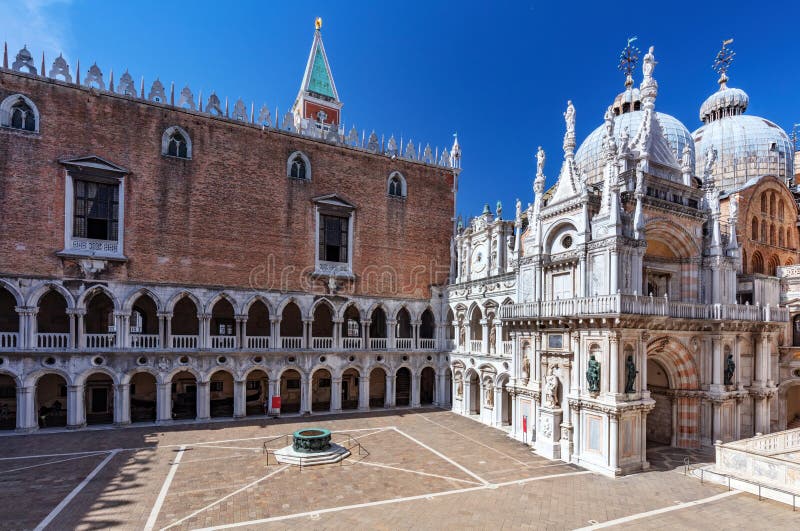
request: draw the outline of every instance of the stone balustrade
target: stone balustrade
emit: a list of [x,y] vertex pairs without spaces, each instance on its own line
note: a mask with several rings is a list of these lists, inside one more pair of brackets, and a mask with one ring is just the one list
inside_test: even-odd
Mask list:
[[160,343],[158,334],[133,334],[130,336],[131,342],[131,348],[138,349],[156,349],[160,348]]
[[15,332],[0,332],[0,348],[5,349],[10,349],[17,348],[19,341],[19,333]]
[[788,309],[780,307],[734,304],[704,304],[676,301],[672,301],[665,297],[658,297],[617,294],[558,300],[529,302],[508,305],[501,307],[501,317],[508,320],[530,318],[550,318],[592,315],[613,315],[626,314],[668,317],[686,319],[788,322]]
[[245,342],[246,348],[256,350],[265,350],[271,348],[270,336],[245,336]]
[[370,345],[371,349],[376,350],[386,350],[388,342],[387,338],[370,338]]
[[198,348],[198,342],[199,336],[195,335],[171,335],[172,343],[172,349],[194,349]]
[[413,338],[396,338],[396,348],[404,350],[411,350],[413,347]]
[[50,349],[65,349],[69,347],[70,333],[36,333],[36,342],[37,348]]

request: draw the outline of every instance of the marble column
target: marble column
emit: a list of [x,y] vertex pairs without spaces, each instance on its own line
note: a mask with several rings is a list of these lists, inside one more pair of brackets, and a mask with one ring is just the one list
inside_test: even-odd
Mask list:
[[114,425],[126,425],[131,423],[130,414],[130,384],[127,383],[123,384],[114,384]]
[[210,381],[205,381],[201,382],[197,380],[196,385],[196,416],[197,420],[208,420],[210,417]]
[[157,383],[157,421],[159,423],[172,420],[172,394],[171,389],[172,383],[169,382],[165,383]]
[[385,386],[385,407],[394,407],[395,403],[394,388],[394,377],[391,373],[387,371],[386,375]]
[[67,390],[67,429],[74,429],[81,428],[86,425],[85,408],[85,396],[84,398],[85,387],[82,385],[68,385]]
[[35,399],[36,386],[18,386],[16,389],[17,404],[16,419],[16,427],[17,431],[24,432],[35,431],[38,427],[37,415]]
[[485,354],[489,354],[489,323],[488,319],[481,319],[480,322],[482,334],[481,339],[481,352]]
[[330,411],[336,412],[341,411],[342,377],[332,377],[331,382],[331,390]]
[[234,393],[233,418],[242,418],[246,416],[246,380],[234,380]]
[[369,375],[364,376],[360,376],[359,381],[359,392],[358,409],[362,411],[369,410],[369,405],[370,383]]
[[420,398],[420,387],[421,383],[420,380],[421,378],[419,373],[415,371],[412,371],[411,378],[411,392],[410,403],[411,407],[420,407],[421,403]]
[[301,402],[300,413],[311,413],[311,407],[312,399],[311,395],[312,391],[311,386],[311,378],[307,375],[303,374],[301,377]]

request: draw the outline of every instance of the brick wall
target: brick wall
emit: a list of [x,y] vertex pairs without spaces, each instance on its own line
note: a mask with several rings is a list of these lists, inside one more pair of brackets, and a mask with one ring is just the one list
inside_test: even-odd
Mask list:
[[[0,72],[0,100],[13,93],[23,93],[35,102],[41,115],[39,136],[0,129],[0,274],[80,277],[76,262],[55,256],[64,246],[64,199],[65,171],[57,160],[94,154],[131,171],[125,186],[125,263],[112,265],[99,278],[162,283],[266,288],[310,291],[323,290],[322,281],[309,277],[314,265],[314,197],[335,193],[356,206],[353,270],[359,280],[346,287],[357,295],[394,295],[404,297],[430,297],[429,285],[445,283],[449,267],[449,238],[452,230],[453,174],[445,169],[388,158],[275,131],[267,131],[169,107],[9,72]],[[174,124],[188,131],[192,142],[192,161],[161,156],[162,132]],[[286,157],[300,149],[311,159],[312,182],[302,182],[286,178]],[[392,170],[403,172],[408,184],[408,199],[387,198],[386,179]],[[381,285],[363,280],[387,271],[394,281]]]

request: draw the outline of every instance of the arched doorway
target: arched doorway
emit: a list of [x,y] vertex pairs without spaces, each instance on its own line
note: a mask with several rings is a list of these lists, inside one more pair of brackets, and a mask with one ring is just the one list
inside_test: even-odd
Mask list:
[[36,399],[39,428],[62,427],[67,425],[67,384],[65,379],[58,374],[48,373],[39,378],[36,384]]
[[371,321],[369,326],[370,348],[374,350],[383,350],[387,349],[387,332],[386,315],[384,311],[381,307],[376,307],[371,314]]
[[328,349],[333,348],[333,319],[334,311],[332,307],[325,302],[320,302],[313,311],[312,334],[312,349]]
[[261,370],[254,370],[247,375],[245,395],[246,403],[245,413],[247,416],[256,415],[267,415],[269,404],[269,385],[268,377],[265,371]]
[[171,340],[173,349],[191,349],[198,348],[199,326],[198,313],[198,309],[196,305],[190,297],[184,295],[175,305],[172,313],[171,324]]
[[157,420],[157,382],[155,376],[147,372],[138,372],[131,378],[129,390],[130,394],[130,416],[131,422],[151,422]]
[[154,300],[149,295],[142,293],[133,304],[130,319],[130,335],[132,348],[152,349],[160,347],[160,342],[158,314],[158,309]]
[[798,384],[789,388],[786,394],[787,428],[788,429],[800,428],[800,381]]
[[216,349],[232,349],[237,348],[237,324],[235,319],[233,306],[229,300],[223,297],[215,303],[212,309],[211,330],[210,328],[211,342],[211,348]]
[[329,411],[331,406],[331,389],[332,381],[330,372],[325,369],[320,369],[314,372],[312,380],[312,398],[311,411]]
[[370,373],[369,390],[369,404],[371,408],[381,408],[385,407],[386,401],[386,373],[383,368],[378,367],[373,369]]
[[341,409],[357,409],[359,401],[359,391],[360,376],[358,372],[355,368],[349,368],[342,374],[342,388]]
[[67,302],[63,295],[52,288],[38,300],[38,312],[36,316],[36,329],[37,335],[36,344],[38,348],[68,348],[70,339],[70,323],[67,313]]
[[295,370],[291,369],[283,372],[280,379],[281,413],[295,413],[300,412],[301,404],[301,374]]
[[410,405],[411,372],[407,367],[402,367],[397,370],[395,380],[395,405],[400,406],[406,406]]
[[194,375],[188,371],[182,371],[173,376],[171,385],[172,403],[172,415],[173,419],[195,419],[197,416],[197,381]]
[[407,309],[403,306],[397,314],[396,323],[395,348],[403,350],[409,350],[413,348],[413,329],[411,323],[411,318]]
[[500,416],[500,422],[502,426],[510,426],[512,419],[512,398],[507,388],[508,381],[508,377],[506,376],[501,377],[501,398],[500,403],[497,407],[501,407]]
[[482,391],[479,378],[477,372],[471,371],[469,375],[469,414],[480,414],[481,408],[481,397]]
[[646,436],[651,445],[666,445],[682,448],[700,448],[700,400],[694,393],[676,393],[676,391],[697,391],[699,387],[697,369],[690,354],[682,344],[666,336],[653,340],[648,346],[647,355],[647,387],[656,403],[654,409],[649,412],[646,419]]
[[114,387],[113,380],[106,373],[92,373],[86,380],[84,391],[84,402],[86,423],[89,425],[106,424],[112,424],[114,420],[113,391]]
[[16,383],[13,377],[7,374],[0,374],[0,429],[14,429],[16,426],[16,413],[17,409],[16,396]]
[[[265,349],[270,348],[270,343],[271,327],[269,310],[265,304],[260,300],[256,300],[250,306],[248,310],[248,318],[246,324],[245,333],[246,341],[245,348],[254,349]],[[277,349],[277,346],[272,347]]]
[[[97,290],[91,297],[87,304],[86,314],[84,318],[85,334],[84,342],[87,348],[98,348],[102,349],[114,347],[116,338],[114,316],[114,305],[112,300],[106,293],[101,290]],[[87,423],[90,423],[88,417],[87,415]]]
[[434,316],[432,311],[428,308],[423,313],[421,317],[421,323],[419,329],[419,343],[418,348],[423,349],[432,349],[436,348],[435,334],[436,330],[436,325]]
[[[289,302],[284,308],[281,315],[280,328],[281,348],[286,349],[298,349],[303,347],[303,328],[302,315],[298,306],[293,302]],[[298,412],[299,410],[299,402],[298,404]]]
[[213,373],[209,383],[210,417],[214,418],[219,417],[232,417],[234,410],[234,383],[233,376],[227,371],[221,370]]
[[420,375],[420,405],[431,405],[435,400],[435,380],[436,378],[434,369],[430,367],[424,367]]

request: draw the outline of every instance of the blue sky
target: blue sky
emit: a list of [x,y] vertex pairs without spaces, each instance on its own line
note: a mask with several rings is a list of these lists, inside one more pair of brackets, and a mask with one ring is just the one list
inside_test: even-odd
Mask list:
[[147,89],[155,78],[208,95],[213,89],[221,96],[288,110],[296,95],[311,44],[315,16],[324,17],[323,36],[339,94],[344,102],[343,118],[346,125],[442,147],[450,145],[457,130],[464,156],[457,211],[465,217],[479,213],[484,203],[502,200],[509,215],[516,197],[531,203],[535,149],[541,144],[548,153],[548,186],[556,178],[562,157],[563,111],[570,98],[578,111],[576,129],[579,144],[601,122],[605,109],[623,87],[624,76],[617,70],[617,58],[628,36],[637,36],[640,50],[655,45],[659,91],[656,109],[674,115],[692,131],[700,125],[698,111],[702,101],[718,87],[710,66],[723,38],[733,37],[737,54],[728,85],[745,89],[750,95],[748,114],[764,116],[789,131],[800,119],[799,1],[778,1],[754,5],[748,2],[641,2],[616,5],[610,2],[405,1],[401,2],[316,1],[210,2],[35,0],[0,0],[0,38],[8,41],[11,56],[25,43],[38,59],[45,50],[48,68],[56,52],[63,51],[73,68],[78,58],[84,70],[95,61],[106,74],[113,68],[116,79],[127,67],[137,81],[144,75]]

